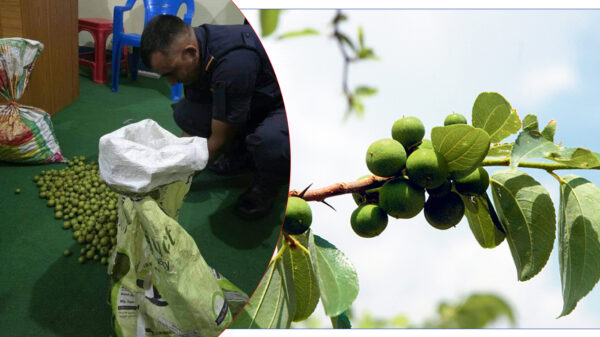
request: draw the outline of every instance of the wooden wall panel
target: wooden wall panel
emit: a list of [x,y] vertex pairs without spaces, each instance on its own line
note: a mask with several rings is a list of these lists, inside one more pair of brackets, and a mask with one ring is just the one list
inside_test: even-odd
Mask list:
[[65,27],[68,23],[70,26],[66,29],[65,34],[70,37],[69,41],[67,42],[66,49],[71,48],[69,54],[75,65],[76,66],[71,65],[69,68],[70,72],[69,74],[70,78],[70,92],[69,103],[75,100],[79,97],[79,49],[78,20],[78,0],[73,1],[68,1],[69,8],[64,12],[69,15],[65,19]]
[[19,37],[22,32],[21,15],[20,0],[0,0],[0,37]]
[[37,59],[35,67],[32,72],[28,86],[25,91],[19,102],[22,104],[34,106],[44,110],[52,115],[55,111],[53,101],[54,100],[51,89],[51,78],[54,73],[51,56],[52,45],[50,42],[51,34],[47,9],[48,5],[47,1],[22,0],[23,33],[22,37],[25,38],[39,41],[44,44],[44,48]]
[[[44,48],[39,57],[31,76],[29,84],[19,103],[38,107],[52,114],[64,108],[79,96],[78,56],[77,0],[17,0],[19,4],[21,15],[22,33],[20,37],[36,40],[44,43]],[[16,0],[0,0],[3,2]]]

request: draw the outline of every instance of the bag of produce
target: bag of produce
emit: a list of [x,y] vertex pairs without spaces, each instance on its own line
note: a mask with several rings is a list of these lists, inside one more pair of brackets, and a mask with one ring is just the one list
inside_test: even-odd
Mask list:
[[101,178],[110,186],[121,192],[118,205],[117,243],[108,268],[111,280],[111,293],[110,298],[114,319],[114,329],[118,337],[156,336],[217,336],[228,326],[232,319],[231,306],[238,312],[249,297],[224,278],[207,264],[193,239],[177,222],[178,214],[190,187],[194,171],[205,167],[208,156],[207,149],[201,147],[193,149],[198,143],[206,145],[206,139],[181,139],[160,128],[155,122],[148,120],[131,124],[101,138],[99,160]]
[[0,106],[0,160],[9,162],[38,164],[36,163],[65,162],[54,132],[52,123],[49,114],[38,108],[19,104],[18,102],[26,88],[36,60],[43,48],[43,44],[37,41],[18,38],[0,39],[0,96],[9,103]]

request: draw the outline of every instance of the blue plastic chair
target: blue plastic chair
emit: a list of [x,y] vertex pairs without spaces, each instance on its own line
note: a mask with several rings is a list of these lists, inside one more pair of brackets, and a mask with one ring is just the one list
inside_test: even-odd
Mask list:
[[[112,83],[111,88],[113,92],[117,92],[120,72],[120,62],[122,50],[124,46],[130,46],[135,47],[132,56],[132,64],[130,64],[130,68],[132,80],[136,81],[140,58],[139,51],[141,40],[141,35],[133,33],[125,33],[123,30],[123,13],[132,9],[137,0],[127,0],[126,6],[115,6],[113,17],[113,36],[112,59]],[[185,3],[186,7],[186,12],[184,15],[183,21],[190,25],[194,12],[194,0],[144,0],[145,15],[144,22],[144,27],[153,16],[164,14],[177,15],[181,5]],[[171,88],[171,99],[175,101],[180,99],[182,94],[182,83],[174,83]]]

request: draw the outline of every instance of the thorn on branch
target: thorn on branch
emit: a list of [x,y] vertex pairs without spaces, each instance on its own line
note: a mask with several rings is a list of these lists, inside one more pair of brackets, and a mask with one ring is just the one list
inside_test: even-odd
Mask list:
[[303,198],[305,194],[312,185],[312,183],[308,185],[299,195],[300,198]]
[[321,200],[321,202],[328,206],[335,211],[337,210],[331,205],[324,200]]

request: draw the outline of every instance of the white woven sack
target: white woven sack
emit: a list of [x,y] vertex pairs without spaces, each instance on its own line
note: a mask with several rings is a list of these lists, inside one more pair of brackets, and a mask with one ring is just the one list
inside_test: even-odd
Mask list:
[[125,192],[142,193],[150,192],[158,187],[177,181],[187,179],[193,172],[204,169],[208,160],[207,139],[199,137],[177,137],[160,126],[153,120],[147,119],[123,127],[100,138],[98,159],[101,178],[110,186]]

